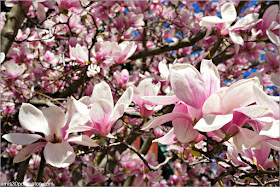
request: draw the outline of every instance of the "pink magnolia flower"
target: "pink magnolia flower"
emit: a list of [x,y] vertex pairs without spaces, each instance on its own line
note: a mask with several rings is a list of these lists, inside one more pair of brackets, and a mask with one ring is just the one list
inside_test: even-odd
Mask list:
[[133,101],[134,102],[140,107],[139,111],[142,117],[146,117],[147,118],[151,116],[154,112],[155,111],[161,109],[162,106],[159,106],[152,103],[142,98],[144,96],[157,96],[160,90],[160,83],[155,84],[153,83],[151,78],[147,78],[147,79],[142,80],[138,85],[137,87],[133,85],[129,85],[129,87],[133,88],[134,92]]
[[[275,34],[274,31],[274,30],[278,30],[278,32],[280,28],[279,19],[279,9],[278,5],[273,5],[269,7],[268,7],[263,16],[263,18],[260,26],[262,31],[265,36],[266,34],[271,41],[271,42],[277,45],[280,45],[280,39],[279,34]],[[278,23],[277,20],[277,16],[278,18]]]
[[22,75],[26,68],[24,64],[20,65],[19,65],[13,61],[8,61],[10,62],[7,62],[2,66],[3,74],[5,77],[10,78],[16,78],[21,75]]
[[258,13],[251,13],[240,19],[232,26],[230,25],[236,20],[237,16],[237,13],[233,4],[231,3],[225,3],[221,8],[221,13],[222,19],[218,17],[214,16],[209,16],[203,17],[199,24],[201,26],[209,28],[208,31],[208,35],[210,34],[213,27],[217,27],[222,35],[227,35],[228,33],[230,37],[234,43],[240,45],[244,46],[244,41],[242,37],[235,31],[243,30],[243,29],[247,30],[250,27],[257,23],[258,19]]
[[120,87],[124,87],[128,82],[129,78],[129,73],[127,69],[123,69],[120,73],[117,69],[116,73],[115,71],[113,75],[117,85]]
[[114,106],[113,96],[111,90],[109,86],[106,82],[101,82],[94,87],[91,97],[86,96],[78,101],[73,98],[72,99],[74,103],[77,112],[83,120],[81,123],[71,124],[69,129],[67,131],[71,132],[75,132],[86,131],[87,134],[92,135],[93,133],[97,133],[100,135],[105,136],[109,134],[113,125],[124,113],[126,109],[132,101],[133,93],[133,89],[129,88],[125,91]]
[[[44,147],[44,155],[46,162],[56,167],[66,167],[73,163],[75,159],[75,155],[74,151],[72,147],[69,143],[74,143],[86,146],[90,146],[94,147],[99,146],[91,139],[85,135],[80,135],[68,137],[68,133],[66,133],[66,129],[71,121],[71,118],[74,119],[73,115],[67,116],[67,119],[62,109],[56,106],[52,106],[48,108],[44,108],[42,111],[30,104],[23,103],[20,109],[19,114],[19,120],[22,127],[27,130],[35,132],[43,133],[44,137],[38,134],[34,134],[12,133],[4,135],[3,138],[12,143],[23,145],[27,145],[15,156],[13,162],[18,163],[24,161],[34,153]],[[36,143],[33,143],[39,140],[43,140]]]
[[88,58],[88,50],[86,46],[81,46],[80,44],[76,44],[76,46],[74,47],[69,46],[70,53],[69,51],[70,58],[73,60],[75,60],[80,63],[82,64],[80,65],[86,65],[86,61],[87,63],[89,59]]

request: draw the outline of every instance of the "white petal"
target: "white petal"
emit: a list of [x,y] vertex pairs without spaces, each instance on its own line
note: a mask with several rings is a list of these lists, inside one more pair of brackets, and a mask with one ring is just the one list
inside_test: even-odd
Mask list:
[[257,13],[251,13],[240,19],[234,24],[235,25],[230,28],[232,29],[241,28],[249,25],[258,21],[258,18],[259,14]]
[[62,137],[62,133],[61,130],[65,124],[65,114],[63,110],[60,107],[56,106],[52,106],[47,108],[42,109],[42,111],[44,115],[48,122],[48,126],[50,131],[49,130],[50,135],[56,134],[57,136]]
[[217,67],[213,64],[212,60],[202,60],[201,62],[201,66],[200,70],[202,77],[203,77],[206,89],[205,90],[207,94],[208,92],[207,97],[208,97],[212,94],[217,93],[220,88],[220,78],[219,73]]
[[233,31],[229,31],[229,35],[232,41],[236,44],[238,44],[242,46],[244,45],[244,41],[242,37],[234,32]]
[[179,99],[175,96],[177,95],[168,96],[164,96],[160,95],[158,96],[145,96],[141,97],[141,99],[151,102],[152,104],[161,105],[168,105],[173,104],[179,101]]
[[14,133],[8,133],[10,134],[6,134],[2,136],[3,138],[12,143],[22,145],[27,145],[32,143],[43,137],[37,134],[30,134]]
[[19,114],[19,119],[20,123],[23,128],[28,130],[37,132],[41,132],[45,134],[49,134],[48,122],[47,121],[41,110],[40,110],[32,105],[31,104],[23,103],[20,109]]
[[162,144],[165,145],[170,145],[175,143],[178,141],[175,141],[176,134],[175,136],[174,132],[174,128],[172,128],[168,133],[161,137],[157,139],[153,140],[153,142],[157,142]]
[[40,149],[46,145],[46,142],[39,142],[37,143],[36,143],[28,145],[21,150],[14,158],[13,161],[14,163],[18,163],[23,161],[25,160],[32,155],[32,154]]
[[205,27],[211,27],[215,25],[215,24],[222,23],[226,22],[218,17],[214,16],[205,16],[207,17],[203,17],[200,22],[199,25]]
[[191,122],[191,120],[190,116],[187,115],[183,113],[178,113],[180,112],[176,113],[169,113],[162,116],[156,117],[152,119],[142,126],[141,130],[145,130],[153,128],[165,123],[174,119],[179,118],[185,118],[190,120]]
[[263,135],[273,138],[279,138],[280,136],[280,127],[279,120],[274,120],[273,123],[270,123],[265,126],[260,132],[259,135]]
[[93,103],[94,102],[97,100],[102,99],[107,100],[110,104],[113,109],[113,99],[111,90],[108,84],[104,81],[100,83],[94,86],[94,87],[91,98]]
[[230,26],[235,20],[237,16],[237,13],[235,8],[233,4],[231,3],[225,3],[221,8],[221,16],[223,20],[227,23],[227,26]]
[[127,108],[131,102],[133,97],[133,88],[131,87],[129,87],[123,94],[119,99],[116,104],[112,112],[112,114],[110,118],[111,123],[112,122],[118,120],[124,113],[124,112]]
[[45,147],[44,151],[44,155],[46,162],[53,166],[60,168],[66,167],[73,163],[75,159],[75,154],[73,149],[71,145],[67,142],[65,142],[53,144],[49,142],[48,142]]
[[89,136],[85,135],[79,135],[77,136],[73,136],[69,138],[68,138],[67,142],[73,143],[86,146],[95,147],[100,146],[97,143],[92,140]]
[[194,129],[196,129],[202,132],[209,132],[217,130],[221,128],[228,123],[233,119],[233,114],[221,115],[214,115],[210,114],[203,117],[203,118],[198,121],[194,127]]
[[280,40],[279,36],[278,36],[271,31],[270,30],[266,30],[266,33],[269,38],[271,42],[277,45],[280,45]]

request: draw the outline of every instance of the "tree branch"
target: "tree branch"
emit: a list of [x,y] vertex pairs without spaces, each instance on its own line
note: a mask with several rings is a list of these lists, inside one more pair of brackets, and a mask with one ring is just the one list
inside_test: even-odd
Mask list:
[[5,23],[5,25],[1,33],[1,52],[3,52],[6,54],[7,54],[16,36],[19,29],[20,29],[23,22],[25,18],[25,14],[28,12],[29,6],[23,7],[19,5],[15,5],[7,15],[7,19]]
[[152,49],[140,51],[141,52],[136,53],[129,58],[131,60],[135,60],[146,57],[151,56],[153,56],[161,54],[165,52],[176,50],[186,47],[196,45],[194,44],[204,38],[205,34],[206,34],[206,30],[202,30],[195,35],[191,37],[186,38],[178,42],[170,43],[172,44],[161,46],[163,47],[157,47]]

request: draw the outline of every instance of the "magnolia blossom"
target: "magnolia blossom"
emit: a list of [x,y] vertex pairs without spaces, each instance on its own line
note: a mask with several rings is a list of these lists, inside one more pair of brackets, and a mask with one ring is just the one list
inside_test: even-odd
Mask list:
[[155,84],[153,83],[151,78],[146,78],[139,83],[137,87],[131,84],[129,87],[133,88],[134,92],[133,101],[134,102],[140,107],[139,111],[142,117],[146,117],[147,118],[151,116],[154,112],[155,111],[161,109],[162,106],[159,106],[152,103],[144,99],[145,96],[157,96],[160,90],[160,83]]
[[88,60],[89,60],[88,58],[89,54],[88,56],[88,50],[86,46],[82,46],[79,44],[78,44],[74,47],[69,46],[69,51],[70,49],[69,55],[70,53],[70,58],[73,60],[75,60],[83,65],[85,65]]
[[[73,115],[65,114],[62,109],[56,106],[51,106],[51,107],[42,109],[42,111],[30,104],[23,103],[20,109],[19,114],[19,120],[22,127],[27,130],[35,132],[43,133],[44,137],[38,134],[32,134],[12,133],[4,135],[3,138],[12,143],[23,145],[27,145],[15,156],[13,162],[18,163],[24,161],[34,153],[44,147],[44,155],[46,162],[53,166],[58,167],[66,167],[73,163],[75,159],[75,155],[74,151],[72,147],[69,143],[74,143],[86,146],[90,146],[94,147],[99,146],[95,142],[86,135],[82,135],[70,136],[66,131],[68,127],[71,120],[75,118]],[[43,141],[35,142],[38,140],[42,140]]]
[[97,64],[100,64],[105,67],[110,66],[115,63],[119,64],[123,64],[129,62],[128,58],[132,56],[132,55],[135,51],[137,47],[137,45],[133,42],[125,41],[119,44],[117,42],[105,41],[100,41],[95,44],[95,45],[92,50],[92,52],[94,59]]
[[74,103],[75,112],[80,115],[79,116],[83,120],[79,122],[81,123],[71,124],[67,132],[79,132],[84,131],[91,136],[93,133],[97,133],[100,135],[105,136],[109,134],[112,127],[115,123],[124,113],[126,109],[132,101],[133,93],[133,89],[129,88],[124,92],[115,105],[114,104],[113,98],[111,90],[109,86],[106,82],[101,82],[94,87],[91,97],[86,96],[82,98],[78,101],[73,98],[72,99]]
[[24,64],[19,65],[13,61],[8,61],[10,62],[7,62],[3,65],[1,69],[3,70],[3,75],[8,78],[16,78],[24,73],[24,72],[26,68]]
[[120,73],[118,70],[114,72],[114,74],[113,75],[117,85],[120,87],[122,87],[126,85],[129,79],[129,73],[127,69],[123,69]]
[[240,19],[232,26],[230,25],[236,20],[237,16],[237,13],[233,4],[231,3],[225,3],[221,8],[221,15],[222,19],[218,17],[214,16],[209,16],[203,17],[199,24],[201,26],[209,28],[208,33],[209,35],[211,31],[214,26],[216,26],[219,30],[220,28],[220,34],[225,35],[229,34],[230,37],[235,44],[244,45],[244,41],[242,37],[239,35],[237,31],[250,28],[251,27],[257,22],[259,14],[257,13],[251,13]]
[[271,42],[279,46],[280,44],[280,39],[279,34],[275,34],[274,31],[278,30],[278,33],[280,28],[279,19],[279,6],[277,5],[273,5],[269,7],[268,7],[263,16],[263,18],[261,24],[261,29],[263,33],[263,34],[267,35]]

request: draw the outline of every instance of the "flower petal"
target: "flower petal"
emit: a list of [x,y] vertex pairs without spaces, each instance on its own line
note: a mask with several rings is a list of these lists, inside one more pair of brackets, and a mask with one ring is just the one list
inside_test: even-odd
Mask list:
[[28,145],[21,150],[14,158],[13,161],[14,163],[18,163],[23,161],[30,157],[33,153],[37,151],[46,145],[46,142],[40,142],[36,143]]
[[279,119],[279,104],[267,95],[263,90],[256,86],[253,86],[253,90],[256,102],[258,105],[262,105],[266,106],[273,111],[274,116],[278,119]]
[[203,118],[198,121],[194,127],[194,129],[196,129],[202,132],[209,132],[217,130],[221,128],[228,123],[233,119],[233,114],[221,115],[214,115],[210,114],[203,117]]
[[140,98],[143,99],[152,103],[152,104],[161,105],[168,105],[173,104],[179,101],[179,99],[175,96],[177,95],[168,96],[164,96],[161,95],[157,96],[144,96]]
[[111,104],[106,100],[102,99],[103,100],[98,100],[92,104],[91,108],[89,113],[91,120],[102,125],[107,125],[107,123],[108,123],[113,109]]
[[258,18],[259,14],[257,13],[251,13],[249,14],[244,17],[240,19],[230,28],[232,30],[233,29],[245,27],[249,25],[258,21]]
[[60,168],[69,166],[69,165],[73,163],[75,159],[75,154],[73,149],[71,145],[67,142],[65,142],[53,144],[49,142],[48,142],[45,147],[44,151],[44,155],[46,162],[53,166]]
[[253,87],[254,85],[260,88],[261,88],[260,82],[258,78],[254,76],[254,78],[240,80],[230,86],[227,91],[222,100],[222,113],[225,114],[232,113],[233,109],[242,107],[246,106],[255,102],[254,96],[254,92]]
[[220,78],[219,73],[217,67],[213,64],[212,60],[202,60],[201,62],[201,66],[200,71],[202,76],[204,80],[206,93],[206,97],[208,97],[212,94],[217,93],[220,88]]
[[280,125],[279,120],[274,120],[273,122],[268,124],[260,131],[259,135],[263,135],[273,138],[279,138],[280,136]]
[[49,134],[48,122],[47,121],[41,110],[40,110],[32,105],[31,104],[23,103],[20,109],[19,114],[19,119],[20,123],[23,128],[28,130],[37,132],[41,132],[45,134]]
[[32,143],[43,137],[37,134],[31,134],[15,133],[8,133],[10,134],[6,134],[1,137],[12,143],[22,145],[27,145]]
[[262,27],[264,29],[268,29],[271,25],[272,23],[276,18],[278,14],[278,5],[271,5],[273,6],[269,6],[266,10],[263,16]]
[[176,135],[174,133],[174,129],[173,127],[170,131],[163,136],[152,141],[152,142],[156,142],[160,143],[164,145],[169,145],[173,144],[177,142],[175,138],[176,138]]
[[191,106],[195,108],[201,108],[206,98],[205,86],[204,81],[201,75],[200,74],[192,65],[188,64],[176,64],[172,66],[171,71],[171,85],[177,98],[181,100],[186,104]]
[[48,122],[49,132],[50,134],[47,135],[51,135],[55,134],[60,137],[62,137],[62,133],[61,129],[64,127],[65,123],[65,114],[63,110],[60,107],[56,106],[52,106],[47,108],[42,109],[42,111],[45,117]]
[[91,98],[92,102],[94,102],[100,99],[102,99],[107,100],[110,104],[112,109],[113,107],[113,99],[111,90],[109,86],[106,82],[104,82],[104,81],[100,83],[95,85],[93,90]]
[[221,114],[222,110],[221,109],[221,96],[218,94],[212,94],[205,102],[202,108],[202,111],[204,115],[211,114]]
[[203,27],[211,27],[215,25],[216,24],[220,23],[224,23],[225,21],[218,17],[214,16],[205,16],[207,17],[203,17],[200,22],[199,25]]
[[223,20],[227,23],[227,27],[229,27],[235,20],[237,16],[237,13],[235,8],[233,4],[231,3],[225,3],[221,8],[221,16]]
[[73,143],[86,146],[95,147],[100,146],[97,143],[92,140],[89,136],[85,135],[79,135],[77,136],[73,136],[69,138],[68,138],[67,142]]
[[188,143],[194,140],[199,134],[197,130],[193,129],[194,126],[192,121],[189,120],[191,119],[185,118],[177,118],[173,120],[172,119],[172,124],[174,128],[174,132],[178,140],[179,141],[183,143]]
[[141,130],[145,130],[153,128],[170,121],[176,118],[186,118],[190,120],[191,120],[190,116],[187,115],[183,113],[170,113],[166,114],[162,116],[156,117],[152,119],[142,126]]
[[129,87],[123,94],[119,99],[116,104],[112,112],[112,114],[110,118],[110,122],[113,122],[119,119],[124,113],[124,112],[130,104],[132,100],[133,96],[133,88],[131,87]]
[[238,44],[242,46],[244,45],[244,41],[242,37],[238,34],[232,31],[229,31],[229,35],[232,41],[236,44]]
[[269,38],[271,42],[277,45],[280,45],[280,37],[275,34],[271,31],[270,30],[266,30],[266,33]]

